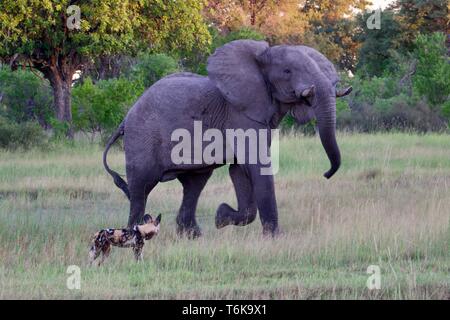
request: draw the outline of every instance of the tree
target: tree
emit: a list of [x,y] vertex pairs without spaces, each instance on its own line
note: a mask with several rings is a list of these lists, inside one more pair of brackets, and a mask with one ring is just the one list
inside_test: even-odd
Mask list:
[[22,69],[12,72],[7,66],[0,68],[0,116],[4,116],[8,121],[16,123],[23,123],[31,121],[39,122],[42,127],[48,127],[53,117],[52,103],[53,103],[51,91],[48,81],[43,81],[30,72]]
[[450,30],[450,26],[448,22],[448,0],[398,0],[390,7],[397,11],[396,19],[402,29],[401,33],[399,35],[400,46],[411,51],[415,40],[420,33],[426,34],[424,33],[440,32],[448,34]]
[[304,44],[312,46],[321,51],[329,58],[343,68],[353,70],[356,64],[356,59],[360,44],[355,39],[356,23],[351,17],[355,11],[364,9],[369,1],[363,0],[306,0],[302,1],[282,0],[209,0],[205,10],[205,17],[224,34],[244,28],[250,28],[265,35],[267,40],[273,44]]
[[[161,50],[173,51],[178,50],[191,50],[194,46],[207,47],[210,37],[201,15],[203,1],[193,0],[176,1],[148,0],[133,1],[129,0],[44,0],[40,1],[18,0],[1,0],[0,5],[0,58],[9,63],[13,69],[19,65],[41,72],[45,78],[49,80],[53,90],[56,117],[60,121],[70,123],[72,119],[71,106],[71,90],[74,72],[82,70],[96,58],[117,54],[135,52],[140,48],[149,47],[154,51]],[[70,5],[77,5],[80,11],[79,29],[77,23],[76,11],[70,12],[71,16],[66,13]],[[67,133],[72,136],[72,130]]]
[[301,7],[301,11],[308,14],[314,20],[318,21],[337,22],[343,18],[348,17],[353,14],[355,10],[364,10],[371,1],[363,0],[304,0]]
[[207,19],[223,34],[240,30],[244,28],[251,29],[263,33],[272,42],[288,41],[288,36],[294,33],[303,33],[308,25],[308,22],[301,19],[298,2],[290,0],[210,0],[205,8],[204,12]]
[[363,12],[370,1],[364,0],[305,0],[301,7],[302,19],[308,21],[310,25],[307,32],[304,37],[303,42],[314,47],[323,53],[330,59],[343,69],[354,71],[356,67],[358,53],[361,43],[358,38],[361,29],[354,17],[356,12]]
[[94,84],[90,78],[86,78],[82,84],[77,84],[74,88],[72,93],[74,101],[72,106],[74,113],[73,123],[75,128],[85,133],[91,134],[91,139],[94,139],[96,133],[104,134],[105,133],[110,134],[120,123],[127,112],[134,102],[144,91],[144,87],[140,81],[133,81],[123,78],[101,80]]
[[381,15],[381,29],[376,29],[368,30],[366,21],[369,17],[370,13],[364,14],[359,17],[359,23],[360,27],[363,31],[360,36],[359,40],[362,44],[359,53],[359,60],[357,66],[358,72],[363,76],[371,77],[374,76],[381,76],[384,72],[390,68],[390,64],[394,62],[392,58],[395,51],[399,49],[398,43],[398,38],[401,32],[401,28],[398,23],[395,17],[395,12],[391,10],[384,10]]
[[448,102],[450,95],[450,60],[446,55],[446,49],[445,45],[446,37],[443,33],[436,32],[428,35],[419,35],[415,43],[414,55],[418,62],[416,71],[413,80],[414,89],[422,96],[425,96],[430,103],[434,106]]
[[130,71],[130,78],[136,81],[140,81],[147,88],[160,79],[170,74],[180,71],[177,60],[174,59],[174,58],[164,54],[152,54],[144,53],[140,54],[135,65],[133,65]]

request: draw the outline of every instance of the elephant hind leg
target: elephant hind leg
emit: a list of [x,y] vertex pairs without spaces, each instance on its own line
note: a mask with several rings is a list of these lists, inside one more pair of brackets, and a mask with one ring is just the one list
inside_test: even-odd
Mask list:
[[127,177],[132,177],[129,180],[130,202],[130,210],[128,223],[128,227],[130,228],[139,223],[140,223],[144,215],[146,207],[148,195],[157,184],[159,180],[159,178],[153,175],[147,169],[146,171],[142,170],[129,170],[133,174],[129,174],[127,169]]
[[178,180],[183,184],[183,199],[176,219],[177,225],[177,233],[180,235],[186,234],[189,238],[196,238],[201,236],[201,231],[196,221],[195,215],[198,199],[208,180],[212,174],[212,170],[201,173],[186,173],[178,175]]
[[229,169],[229,173],[235,189],[238,205],[238,210],[235,210],[225,203],[222,203],[217,210],[215,222],[217,228],[222,228],[228,225],[246,226],[255,220],[257,213],[257,206],[253,194],[253,189],[251,181],[243,167],[237,164],[232,164]]

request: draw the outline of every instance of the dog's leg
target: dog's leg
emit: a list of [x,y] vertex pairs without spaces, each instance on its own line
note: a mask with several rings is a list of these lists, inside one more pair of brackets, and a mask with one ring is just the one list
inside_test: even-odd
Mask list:
[[92,265],[93,265],[94,261],[97,259],[101,252],[100,248],[99,248],[94,244],[93,244],[89,252],[89,264]]
[[102,251],[102,256],[98,265],[100,266],[105,260],[105,259],[109,257],[111,250],[111,244],[109,243],[105,243],[105,244],[102,248],[101,253]]
[[143,247],[143,243],[142,245],[139,244],[135,244],[137,245],[133,246],[133,250],[135,257],[136,261],[142,261],[143,259],[142,251]]

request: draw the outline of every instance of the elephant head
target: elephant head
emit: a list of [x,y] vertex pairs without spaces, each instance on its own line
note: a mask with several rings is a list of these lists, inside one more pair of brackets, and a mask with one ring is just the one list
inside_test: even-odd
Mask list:
[[351,87],[340,91],[335,88],[340,79],[332,63],[319,52],[309,47],[303,46],[279,46],[269,47],[268,43],[263,41],[243,40],[238,40],[229,43],[218,49],[208,60],[208,74],[225,98],[233,106],[247,117],[257,122],[266,123],[281,109],[285,110],[291,114],[300,124],[304,124],[313,118],[317,119],[320,138],[331,164],[331,169],[323,175],[327,178],[331,178],[341,165],[340,153],[335,134],[336,128],[336,98],[351,93]]

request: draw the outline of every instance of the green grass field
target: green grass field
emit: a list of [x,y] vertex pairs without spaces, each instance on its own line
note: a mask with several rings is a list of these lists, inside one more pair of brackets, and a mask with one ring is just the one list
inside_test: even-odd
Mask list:
[[[175,231],[175,218],[181,199],[182,187],[177,181],[161,184],[151,193],[149,201],[150,211],[163,213],[160,235],[145,245],[143,263],[135,263],[131,250],[114,248],[110,259],[100,268],[87,266],[88,244],[93,233],[102,228],[123,226],[127,223],[128,201],[104,170],[101,163],[102,147],[79,142],[72,146],[55,146],[46,151],[0,152],[0,298],[82,298],[145,298],[152,299],[193,298],[236,299],[245,298],[302,299],[346,298],[365,299],[450,299],[450,136],[393,134],[361,135],[339,134],[339,140],[343,157],[343,167],[332,180],[328,181],[321,176],[329,165],[318,138],[289,135],[282,138],[280,145],[280,170],[275,179],[282,234],[276,240],[262,238],[259,219],[247,227],[229,227],[219,230],[214,227],[214,212],[221,201],[236,205],[234,192],[225,168],[216,171],[202,194],[197,214],[204,236],[197,240],[178,238]],[[368,290],[366,286],[368,265],[379,265],[381,272],[381,290]],[[66,286],[68,265],[78,265],[81,269],[81,290],[69,290]],[[124,154],[117,149],[110,154],[111,165],[120,172],[124,172]]]

